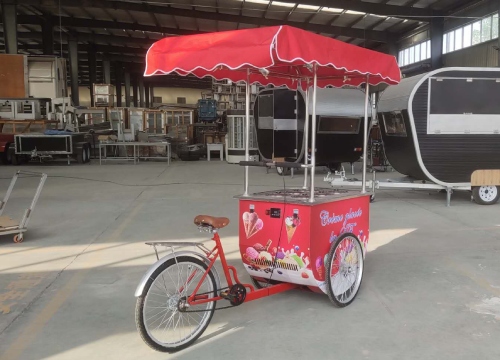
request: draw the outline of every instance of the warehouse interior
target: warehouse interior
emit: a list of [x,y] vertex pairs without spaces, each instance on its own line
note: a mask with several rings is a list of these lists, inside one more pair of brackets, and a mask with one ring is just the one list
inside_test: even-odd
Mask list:
[[[498,0],[87,0],[0,0],[0,212],[0,359],[124,359],[271,358],[309,357],[329,359],[468,359],[472,356],[491,359],[499,356],[500,285],[499,242],[500,157],[497,138],[500,132],[500,33]],[[202,39],[209,50],[228,34],[275,27],[298,29],[344,44],[386,55],[384,73],[393,61],[401,79],[378,83],[364,84],[337,89],[334,85],[310,87],[318,71],[304,60],[311,74],[305,87],[295,88],[193,75],[194,69],[145,76],[162,40]],[[202,251],[201,269],[208,267],[213,241],[220,234],[227,264],[217,261],[212,271],[218,299],[213,317],[198,314],[207,325],[167,355],[147,327],[145,292],[161,268],[175,251]],[[351,300],[338,308],[332,284],[313,279],[333,266],[335,255],[312,259],[313,244],[304,246],[300,229],[310,223],[305,213],[308,202],[326,212],[319,227],[339,223],[326,243],[335,251],[348,227],[336,214],[355,219],[352,235],[361,246],[360,277]],[[345,201],[366,197],[366,207],[323,208],[331,193]],[[291,265],[303,270],[301,278],[289,290],[279,276]],[[176,295],[174,303],[167,299],[168,308],[181,314],[193,299]],[[220,65],[237,56],[229,46],[221,55]],[[247,226],[245,220],[257,211],[264,221]],[[220,286],[228,275],[228,265],[237,285]],[[345,54],[338,59],[379,64]],[[280,230],[268,230],[275,217],[281,219]],[[328,128],[325,119],[348,121]],[[263,300],[252,294],[270,286]],[[282,129],[295,132],[287,138],[277,136]],[[187,40],[187,55],[199,42]],[[266,195],[271,209],[258,207]],[[270,98],[273,108],[270,115],[263,110]],[[273,41],[269,52],[272,57],[279,43]],[[285,118],[296,122],[280,129]],[[270,71],[255,67],[266,79]]]

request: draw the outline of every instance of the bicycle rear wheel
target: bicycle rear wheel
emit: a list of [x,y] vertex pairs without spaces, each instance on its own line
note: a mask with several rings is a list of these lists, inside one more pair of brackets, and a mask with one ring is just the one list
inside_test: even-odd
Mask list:
[[[143,340],[151,347],[156,350],[166,352],[174,352],[185,348],[192,344],[206,330],[215,310],[216,302],[212,301],[199,305],[189,307],[183,312],[181,303],[190,296],[197,286],[208,267],[205,263],[197,258],[189,256],[179,256],[179,257],[168,260],[155,271],[146,284],[144,294],[137,299],[136,308],[136,325]],[[216,280],[211,270],[202,282],[197,294],[203,294],[209,299],[217,296]]]

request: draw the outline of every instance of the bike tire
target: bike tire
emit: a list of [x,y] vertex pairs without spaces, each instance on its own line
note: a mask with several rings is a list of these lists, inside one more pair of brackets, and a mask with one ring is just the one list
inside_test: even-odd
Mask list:
[[[178,256],[180,257],[170,259],[161,265],[157,269],[148,280],[145,286],[143,294],[137,299],[135,315],[136,325],[141,337],[146,344],[155,350],[163,352],[175,352],[183,349],[189,346],[193,343],[201,336],[208,326],[215,311],[216,305],[215,301],[207,303],[207,309],[201,312],[192,314],[202,314],[190,316],[190,313],[182,312],[171,309],[175,302],[175,296],[184,295],[178,293],[168,297],[168,291],[165,281],[165,271],[168,274],[169,268],[182,265],[193,266],[205,272],[208,267],[205,263],[196,257],[188,256]],[[194,320],[201,315],[201,320],[197,327],[183,339],[171,343],[160,341],[152,335],[151,329],[148,329],[147,319],[145,319],[145,306],[149,299],[147,294],[156,295],[152,290],[153,284],[158,289],[163,290],[156,284],[156,280],[162,276],[164,288],[167,293],[164,297],[169,299],[163,308],[168,310],[163,310],[159,313],[167,311],[164,315],[159,326],[161,326],[169,311],[173,314],[169,317],[175,322],[175,315],[179,314],[181,320],[177,320],[177,325],[180,321],[184,326],[184,319],[182,314],[186,314],[186,320],[189,324],[189,318]],[[217,297],[217,287],[214,275],[211,270],[205,278],[204,282],[208,280],[209,289],[209,293],[213,293],[213,297]],[[170,321],[168,320],[165,330]],[[153,302],[158,304],[158,301]],[[158,306],[157,309],[162,307]]]

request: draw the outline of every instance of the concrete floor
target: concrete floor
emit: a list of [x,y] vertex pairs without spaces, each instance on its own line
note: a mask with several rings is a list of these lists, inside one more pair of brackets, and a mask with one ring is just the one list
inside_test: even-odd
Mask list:
[[[221,232],[230,263],[238,268],[244,281],[249,281],[239,259],[237,233],[237,201],[231,198],[242,191],[243,170],[239,167],[216,161],[174,162],[170,168],[161,163],[90,165],[25,166],[28,170],[48,172],[49,177],[23,243],[14,245],[11,236],[0,236],[0,359],[107,359],[254,359],[261,358],[284,359],[298,358],[327,359],[494,359],[500,356],[500,205],[480,206],[470,202],[469,193],[454,194],[451,208],[445,208],[445,194],[409,191],[380,191],[371,208],[371,235],[363,282],[357,299],[346,309],[333,308],[327,296],[301,291],[291,291],[215,313],[209,328],[192,347],[172,355],[154,352],[141,341],[134,324],[135,288],[146,269],[155,261],[153,251],[143,242],[158,239],[206,240],[206,235],[198,233],[191,220],[197,213],[208,213],[229,217],[233,222]],[[5,214],[17,216],[30,199],[36,179],[23,179],[6,209]],[[283,187],[282,178],[259,168],[251,168],[251,189],[262,190]],[[0,187],[3,193],[16,167],[0,167]],[[301,178],[287,179],[287,185],[299,185]],[[317,183],[323,186],[322,174],[318,174]]]

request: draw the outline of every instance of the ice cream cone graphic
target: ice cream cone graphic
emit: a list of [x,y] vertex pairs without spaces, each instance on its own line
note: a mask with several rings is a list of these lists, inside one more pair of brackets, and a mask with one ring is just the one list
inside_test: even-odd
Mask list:
[[254,206],[252,203],[249,208],[249,212],[244,212],[242,217],[243,221],[243,224],[246,236],[249,238],[253,228],[254,228],[256,222],[257,222],[258,218],[257,214],[254,211]]
[[262,229],[264,224],[262,220],[257,217],[255,221],[250,225],[252,226],[247,236],[247,238],[249,238],[254,235],[259,231]]
[[243,221],[243,225],[245,232],[245,233],[248,238],[248,234],[250,225],[250,213],[248,212],[244,212],[242,217]]
[[295,226],[291,225],[292,226],[286,225],[287,235],[288,239],[288,243],[290,243],[293,236],[295,232],[296,228]]
[[300,224],[300,220],[298,214],[298,209],[294,209],[293,212],[293,216],[290,216],[286,217],[285,221],[286,229],[287,233],[288,243],[290,243],[298,225]]

